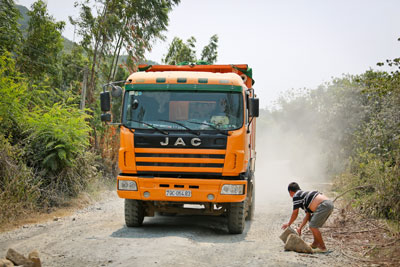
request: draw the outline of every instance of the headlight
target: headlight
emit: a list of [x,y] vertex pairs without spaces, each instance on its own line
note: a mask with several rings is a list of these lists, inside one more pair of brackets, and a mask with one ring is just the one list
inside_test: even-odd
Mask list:
[[137,185],[135,181],[125,180],[118,180],[118,189],[121,190],[137,191]]
[[226,184],[222,186],[221,193],[223,195],[243,195],[244,193],[244,189],[245,185],[239,184],[241,185],[236,185]]

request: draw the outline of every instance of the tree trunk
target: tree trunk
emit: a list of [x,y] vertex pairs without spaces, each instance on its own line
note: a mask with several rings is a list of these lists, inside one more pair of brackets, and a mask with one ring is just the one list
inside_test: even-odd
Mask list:
[[107,82],[111,82],[109,81],[113,80],[114,72],[114,61],[116,65],[118,62],[118,57],[116,63],[115,60],[116,57],[119,44],[120,41],[122,37],[121,38],[121,34],[118,38],[114,51],[112,63],[111,62],[110,70],[107,80]]
[[118,50],[118,51],[116,59],[116,63],[114,67],[112,78],[114,80],[116,75],[118,66],[118,62],[120,54],[120,51],[123,43],[123,39],[122,37],[119,45]]
[[[99,41],[101,37],[101,29],[99,29],[99,32],[95,39],[95,48],[93,54],[93,58],[90,76],[90,81],[88,89],[88,103],[89,105],[93,103],[94,101],[95,82],[95,78],[96,68],[98,64],[98,56],[99,52],[98,49],[100,41]],[[108,5],[108,1],[106,1],[99,23],[98,27],[102,27],[103,21],[107,14]],[[103,35],[103,42],[104,42],[105,37],[103,33]],[[104,47],[104,43],[102,43],[102,48]]]
[[95,71],[97,60],[97,56],[98,50],[97,52],[98,46],[98,40],[96,40],[96,42],[93,57],[91,70],[90,77],[90,81],[87,94],[88,103],[89,105],[94,102],[93,101],[94,87],[95,87],[94,83],[94,79]]

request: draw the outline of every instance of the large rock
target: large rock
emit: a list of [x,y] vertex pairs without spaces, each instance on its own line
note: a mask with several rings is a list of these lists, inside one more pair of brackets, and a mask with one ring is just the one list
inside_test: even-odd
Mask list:
[[12,262],[6,259],[0,259],[0,267],[13,267],[14,265]]
[[31,252],[28,257],[30,261],[31,260],[34,264],[33,267],[41,267],[41,262],[39,256],[39,252],[36,250],[35,250]]
[[294,234],[298,235],[298,234],[294,229],[289,226],[290,227],[287,227],[285,231],[280,235],[280,239],[285,243],[286,243],[287,239],[290,234]]
[[287,239],[284,249],[287,251],[293,251],[303,253],[313,253],[313,251],[311,247],[304,241],[301,238],[301,237],[296,234],[290,234]]
[[23,265],[21,266],[23,267],[36,267],[35,263],[29,260]]
[[14,263],[13,264],[18,266],[19,265],[23,265],[29,263],[30,261],[25,257],[21,254],[14,250],[15,249],[9,248],[6,255],[6,259],[7,259]]

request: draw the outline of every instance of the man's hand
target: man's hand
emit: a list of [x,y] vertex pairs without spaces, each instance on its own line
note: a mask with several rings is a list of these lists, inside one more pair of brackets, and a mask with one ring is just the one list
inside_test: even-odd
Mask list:
[[301,228],[297,228],[296,230],[299,235],[300,237],[301,235],[302,228],[301,230]]
[[299,209],[294,209],[296,210],[293,210],[291,217],[288,223],[284,224],[283,223],[282,229],[284,230],[290,226],[296,219],[298,215]]

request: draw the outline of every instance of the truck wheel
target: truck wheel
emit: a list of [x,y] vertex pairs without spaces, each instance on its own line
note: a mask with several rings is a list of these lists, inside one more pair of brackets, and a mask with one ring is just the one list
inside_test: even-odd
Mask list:
[[246,199],[245,201],[236,203],[230,203],[230,205],[228,213],[228,227],[229,233],[234,234],[242,234],[245,226],[246,206]]
[[138,227],[142,225],[144,218],[144,210],[143,205],[141,201],[129,199],[125,199],[125,218],[126,226],[129,227]]
[[253,220],[254,216],[255,208],[255,189],[254,186],[251,193],[251,197],[250,206],[248,208],[248,212],[246,218],[247,221],[249,221]]

